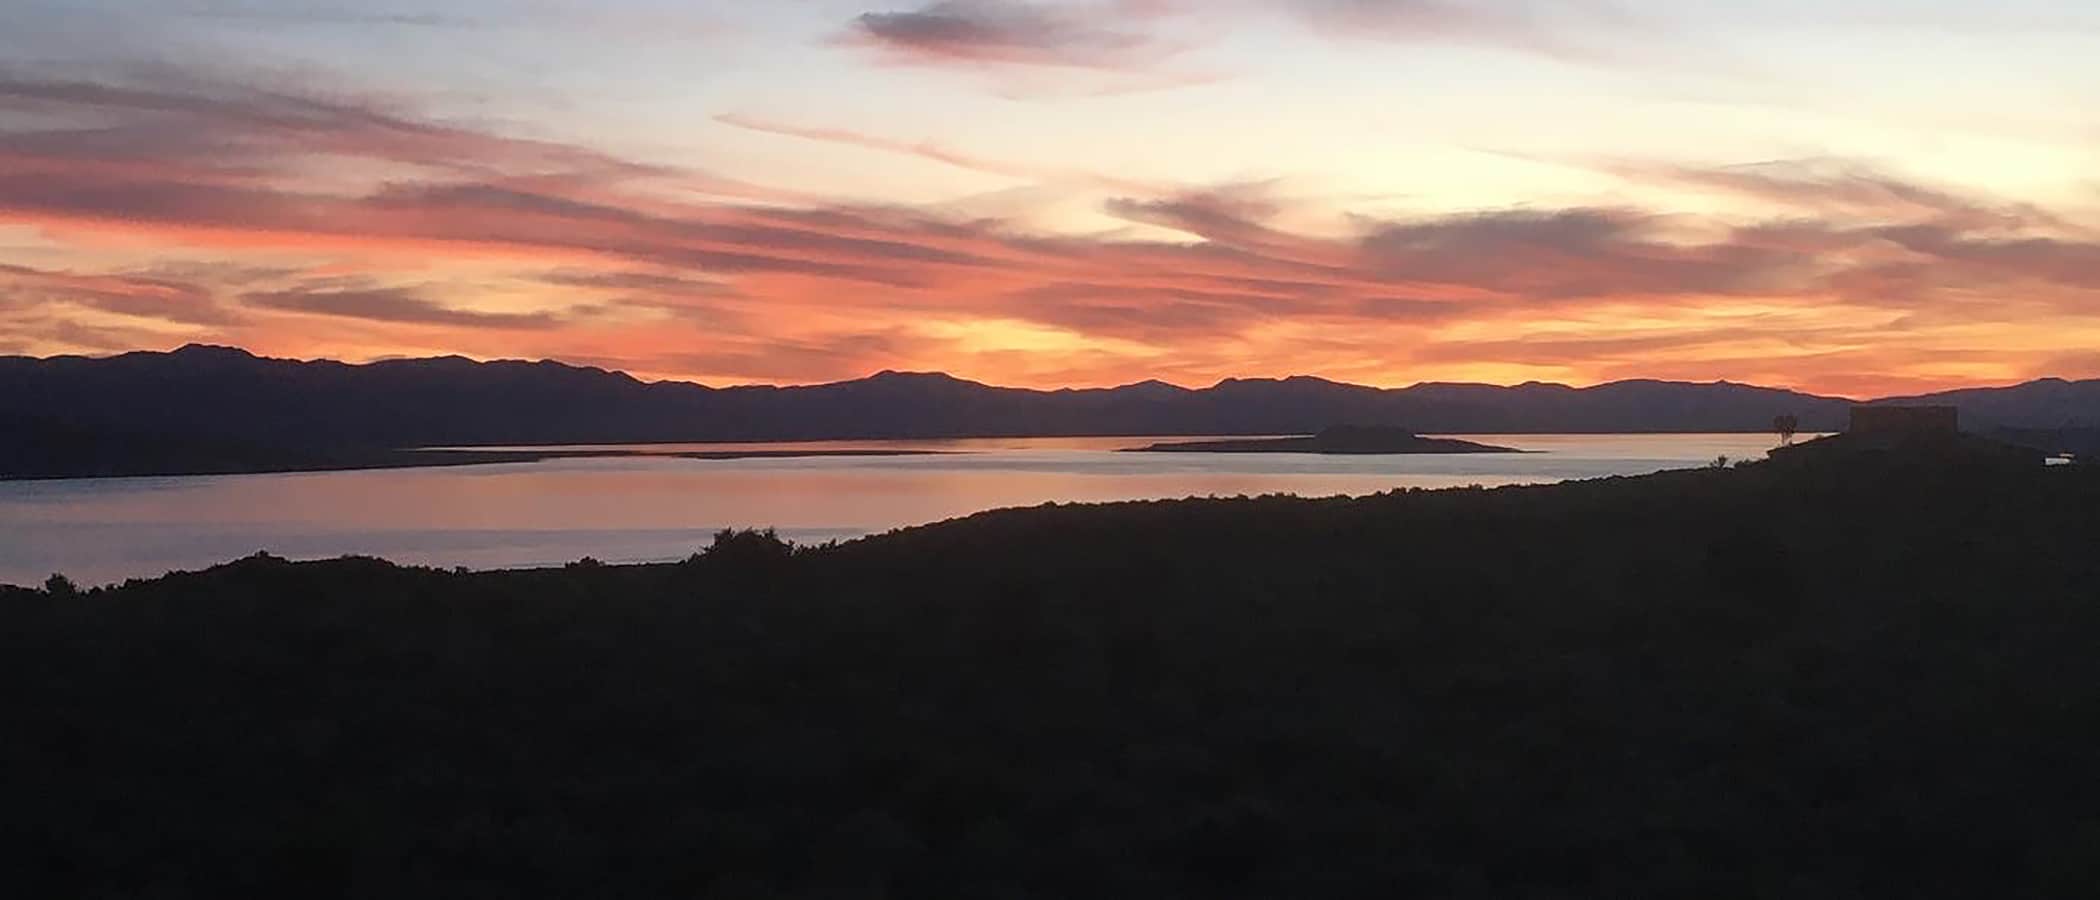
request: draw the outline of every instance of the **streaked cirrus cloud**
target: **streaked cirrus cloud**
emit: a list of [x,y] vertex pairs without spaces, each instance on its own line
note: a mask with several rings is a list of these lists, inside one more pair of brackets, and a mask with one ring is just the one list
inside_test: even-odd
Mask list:
[[[1045,228],[923,205],[850,203],[478,123],[439,119],[398,103],[192,74],[16,70],[0,78],[0,226],[34,231],[39,262],[0,269],[0,320],[18,348],[42,353],[213,338],[278,353],[368,357],[420,352],[550,356],[707,380],[829,380],[883,368],[945,369],[994,382],[1056,384],[1303,373],[1384,383],[1429,379],[1728,377],[1842,391],[2018,376],[2100,332],[2100,243],[2070,215],[1903,177],[1860,163],[1822,159],[1733,168],[1615,162],[1612,175],[1668,190],[1720,194],[1755,202],[1724,214],[1625,201],[1413,213],[1308,210],[1269,179],[1177,187],[1106,177],[1084,183],[1098,219],[1152,229]],[[917,150],[860,132],[735,119],[731,124],[890,154]],[[1043,171],[974,157],[955,162],[1026,182]]]

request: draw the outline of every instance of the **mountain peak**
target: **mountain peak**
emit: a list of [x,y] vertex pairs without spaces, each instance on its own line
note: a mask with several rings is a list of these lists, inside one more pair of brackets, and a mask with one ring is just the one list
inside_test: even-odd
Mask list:
[[908,371],[889,369],[883,369],[859,381],[877,383],[964,383],[964,380],[944,372],[934,371]]
[[1222,379],[1213,385],[1213,389],[1226,388],[1235,388],[1246,389],[1255,386],[1287,386],[1295,388],[1338,388],[1372,390],[1377,389],[1340,382],[1317,376],[1299,374],[1282,377],[1229,377]]
[[222,345],[199,343],[189,343],[167,353],[170,357],[189,359],[257,359],[254,355],[245,349]]

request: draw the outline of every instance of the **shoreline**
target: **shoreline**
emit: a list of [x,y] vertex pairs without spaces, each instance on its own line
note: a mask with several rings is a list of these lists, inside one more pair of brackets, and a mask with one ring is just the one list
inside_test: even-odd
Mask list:
[[[499,450],[452,446],[352,452],[367,454],[336,457],[287,454],[285,459],[266,462],[236,461],[191,465],[176,463],[53,469],[22,474],[0,472],[0,483],[138,478],[165,478],[336,472],[512,464],[566,459],[646,457],[681,458],[708,461],[730,461],[746,459],[863,458],[965,454],[973,451],[874,447],[793,449],[775,446],[749,450],[730,449],[738,444],[836,443],[850,441],[884,441],[1045,440],[1075,438],[1168,438],[1176,435],[1045,434],[1041,435],[975,435],[920,438],[815,438],[804,441],[677,441],[607,444],[601,448],[578,444],[508,445]],[[1168,441],[1150,446],[1114,448],[1105,452],[1125,453],[1154,452],[1287,453],[1301,455],[1378,455],[1533,454],[1551,452],[1503,447],[1477,450],[1324,450],[1269,447],[1240,449],[1197,448],[1194,444],[1241,444],[1308,439],[1313,435],[1249,435],[1179,443]],[[1498,435],[1542,437],[1713,435],[1760,434],[1748,429],[1737,431],[1580,431],[1470,432],[1471,436],[1486,437]],[[721,444],[723,449],[656,452],[632,447],[694,443]],[[1430,435],[1421,440],[1473,443],[1462,439]]]
[[143,467],[135,471],[66,472],[0,475],[0,483],[131,478],[158,478],[344,472],[397,469],[440,468],[531,463],[567,459],[655,458],[706,461],[729,461],[747,459],[775,459],[881,457],[949,455],[955,451],[866,448],[844,449],[652,452],[628,449],[527,451],[427,450],[393,451],[385,455],[367,459],[292,461],[245,466],[207,467]]

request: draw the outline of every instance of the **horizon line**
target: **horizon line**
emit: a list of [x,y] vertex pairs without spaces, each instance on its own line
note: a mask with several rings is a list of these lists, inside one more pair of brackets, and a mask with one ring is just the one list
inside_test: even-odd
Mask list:
[[1042,388],[992,384],[940,370],[881,369],[859,377],[809,382],[744,382],[713,384],[683,378],[644,379],[624,370],[546,357],[477,357],[455,352],[431,356],[380,356],[360,361],[323,357],[272,356],[235,345],[192,341],[167,350],[133,349],[98,355],[73,353],[38,356],[26,354],[0,354],[0,359],[47,361],[66,359],[109,360],[130,356],[171,356],[187,351],[217,351],[238,353],[253,359],[307,364],[324,363],[355,367],[389,363],[458,360],[478,365],[509,363],[529,365],[551,364],[581,371],[593,371],[627,378],[639,384],[686,385],[710,390],[815,388],[864,382],[885,376],[937,377],[990,389],[1047,393],[1118,390],[1156,384],[1191,393],[1210,390],[1235,382],[1259,382],[1316,381],[1341,387],[1386,391],[1403,391],[1426,387],[1482,387],[1510,390],[1528,387],[1562,388],[1576,391],[1634,383],[1738,387],[1794,393],[1812,399],[1865,402],[1934,395],[1966,390],[1999,390],[2046,382],[2079,383],[2097,379],[2072,379],[2059,376],[2041,376],[2011,383],[1978,384],[1913,393],[1866,397],[1819,393],[1794,387],[1760,384],[1721,378],[1708,381],[1639,377],[1580,384],[1534,380],[1508,384],[1468,381],[1419,381],[1393,387],[1344,381],[1307,373],[1278,376],[1228,376],[1208,385],[1192,386],[1153,377],[1115,384]]

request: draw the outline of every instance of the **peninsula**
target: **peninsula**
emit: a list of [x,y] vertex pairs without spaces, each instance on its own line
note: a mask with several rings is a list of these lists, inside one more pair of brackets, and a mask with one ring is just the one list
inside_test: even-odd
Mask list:
[[1142,447],[1128,448],[1125,452],[1288,453],[1371,455],[1398,454],[1520,453],[1525,451],[1459,439],[1423,437],[1403,428],[1384,426],[1339,425],[1329,427],[1312,436],[1236,439],[1157,443]]

